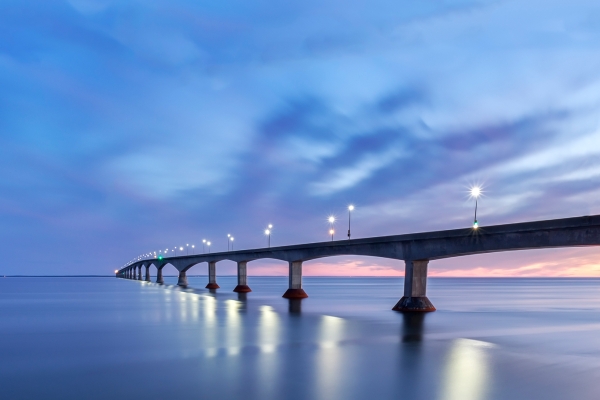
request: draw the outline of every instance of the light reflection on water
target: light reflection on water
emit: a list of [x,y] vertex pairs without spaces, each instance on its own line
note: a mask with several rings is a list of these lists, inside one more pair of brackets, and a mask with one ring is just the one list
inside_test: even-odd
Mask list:
[[220,291],[202,290],[206,277],[189,277],[190,289],[183,290],[175,286],[104,278],[9,278],[0,280],[0,380],[5,399],[89,399],[162,398],[327,399],[401,398],[451,400],[600,398],[600,340],[600,280],[557,280],[431,279],[429,296],[439,311],[429,314],[399,314],[389,310],[401,294],[402,280],[391,278],[305,278],[308,299],[292,302],[281,298],[286,282],[281,278],[252,278],[252,294],[234,294],[235,277],[219,278]]
[[491,348],[495,345],[485,342],[468,339],[456,339],[453,342],[448,353],[444,373],[444,378],[440,393],[440,399],[447,400],[478,400],[486,398],[486,391],[490,385],[489,378],[489,361],[485,350]]

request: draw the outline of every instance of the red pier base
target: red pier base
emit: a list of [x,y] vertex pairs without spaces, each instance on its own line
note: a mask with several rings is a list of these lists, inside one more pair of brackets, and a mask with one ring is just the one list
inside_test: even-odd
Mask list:
[[283,298],[294,299],[298,299],[307,298],[308,296],[304,290],[300,288],[301,289],[289,289],[284,293]]
[[250,292],[252,291],[250,287],[247,285],[238,285],[234,288],[233,292],[244,293]]
[[210,283],[204,288],[211,289],[218,289],[221,287],[218,284],[214,283]]
[[403,312],[430,312],[437,310],[426,296],[418,297],[409,297],[403,296],[400,300],[392,309],[393,310]]

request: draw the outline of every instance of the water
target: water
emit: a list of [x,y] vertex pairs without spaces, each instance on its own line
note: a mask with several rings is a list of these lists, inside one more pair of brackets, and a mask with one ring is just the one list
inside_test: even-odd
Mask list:
[[253,292],[245,296],[232,293],[235,277],[218,277],[222,288],[215,294],[203,289],[207,277],[189,277],[190,292],[174,288],[175,277],[168,277],[166,286],[112,278],[0,278],[0,398],[5,399],[314,399],[600,399],[600,279],[429,279],[429,298],[439,311],[424,315],[403,315],[389,310],[401,296],[402,278],[305,278],[305,288],[310,297],[297,303],[280,298],[287,284],[286,278],[249,277]]

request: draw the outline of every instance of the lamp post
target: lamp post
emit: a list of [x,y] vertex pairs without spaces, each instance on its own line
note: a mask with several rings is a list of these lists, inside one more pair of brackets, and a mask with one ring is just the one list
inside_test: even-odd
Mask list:
[[269,236],[268,237],[268,246],[270,249],[270,238],[272,230],[273,225],[271,224],[269,224],[267,229],[265,231],[265,235]]
[[194,251],[195,245],[190,246],[192,247],[192,254],[194,254]]
[[205,249],[206,239],[204,239],[202,240],[203,246],[203,253],[207,252],[206,251]]
[[348,240],[350,240],[351,236],[351,213],[354,209],[354,204],[353,206],[352,204],[348,206],[348,218],[349,216],[348,223],[349,221],[348,230]]
[[472,197],[474,197],[476,201],[475,206],[474,220],[473,225],[473,229],[478,229],[477,212],[478,202],[478,198],[481,194],[481,188],[477,186],[473,186],[475,187],[472,187],[470,192]]
[[189,244],[186,244],[186,255],[189,255]]
[[208,242],[206,242],[207,247],[208,245],[208,253],[210,253],[210,247],[211,243],[209,240]]
[[330,229],[329,232],[332,238],[332,242],[333,241],[333,237],[334,231],[333,226],[336,220],[335,216],[331,215],[330,215],[327,220],[328,221],[330,225]]
[[227,251],[229,251],[229,247],[231,246],[229,246],[231,235],[229,234],[227,234],[228,239],[227,242],[228,246]]
[[231,251],[233,251],[233,245],[234,237],[232,236],[230,237],[231,247]]

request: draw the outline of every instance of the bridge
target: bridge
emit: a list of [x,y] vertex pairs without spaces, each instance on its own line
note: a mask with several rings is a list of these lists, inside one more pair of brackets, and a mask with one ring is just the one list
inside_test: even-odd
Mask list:
[[372,256],[405,261],[404,295],[392,309],[398,311],[436,311],[426,295],[428,261],[454,257],[503,251],[600,245],[600,215],[589,216],[461,229],[356,239],[224,252],[141,260],[117,271],[116,277],[142,280],[142,269],[145,268],[145,280],[150,282],[150,268],[153,264],[157,270],[156,283],[164,283],[162,269],[169,263],[179,271],[178,286],[187,287],[187,271],[197,264],[208,263],[208,289],[219,289],[216,279],[216,265],[218,261],[228,260],[237,262],[237,285],[233,292],[251,292],[247,279],[247,263],[261,259],[274,259],[289,262],[289,286],[283,298],[308,298],[302,287],[302,264],[306,261],[333,256],[349,255]]

